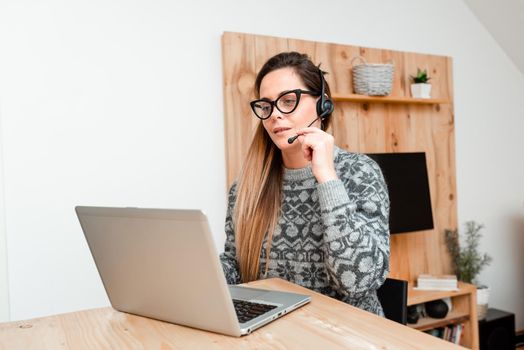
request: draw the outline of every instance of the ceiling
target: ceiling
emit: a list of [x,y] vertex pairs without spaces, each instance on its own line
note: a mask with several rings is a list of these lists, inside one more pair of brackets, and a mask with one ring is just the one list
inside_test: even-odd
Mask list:
[[524,0],[463,0],[467,5],[502,48],[508,56],[515,64],[524,76]]

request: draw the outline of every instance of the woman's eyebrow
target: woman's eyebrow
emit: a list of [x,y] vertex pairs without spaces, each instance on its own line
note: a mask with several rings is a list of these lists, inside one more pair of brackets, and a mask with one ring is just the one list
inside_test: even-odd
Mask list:
[[[279,97],[288,92],[296,90],[297,89],[286,89],[281,91],[277,94],[275,99]],[[269,97],[263,96],[261,94],[260,99],[265,99],[272,100]]]

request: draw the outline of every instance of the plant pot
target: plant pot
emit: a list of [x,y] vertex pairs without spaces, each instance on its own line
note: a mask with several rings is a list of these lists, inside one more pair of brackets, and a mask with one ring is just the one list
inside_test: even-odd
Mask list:
[[485,318],[487,313],[489,298],[490,292],[490,288],[486,286],[477,286],[477,316],[479,320],[481,320]]
[[411,91],[412,97],[417,98],[430,98],[431,88],[431,84],[421,83],[417,83],[419,84],[412,84],[411,87]]

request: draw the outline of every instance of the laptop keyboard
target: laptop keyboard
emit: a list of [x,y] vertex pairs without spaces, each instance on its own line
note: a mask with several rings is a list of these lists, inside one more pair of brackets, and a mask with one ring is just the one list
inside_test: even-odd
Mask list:
[[253,319],[277,307],[278,306],[257,303],[241,300],[233,299],[233,302],[237,316],[240,323],[244,323]]

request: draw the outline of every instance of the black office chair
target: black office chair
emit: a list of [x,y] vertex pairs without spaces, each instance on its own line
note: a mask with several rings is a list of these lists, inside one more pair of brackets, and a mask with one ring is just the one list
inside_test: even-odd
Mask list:
[[408,281],[402,280],[387,278],[382,286],[377,291],[377,295],[383,309],[386,318],[405,325],[407,324],[407,299]]

